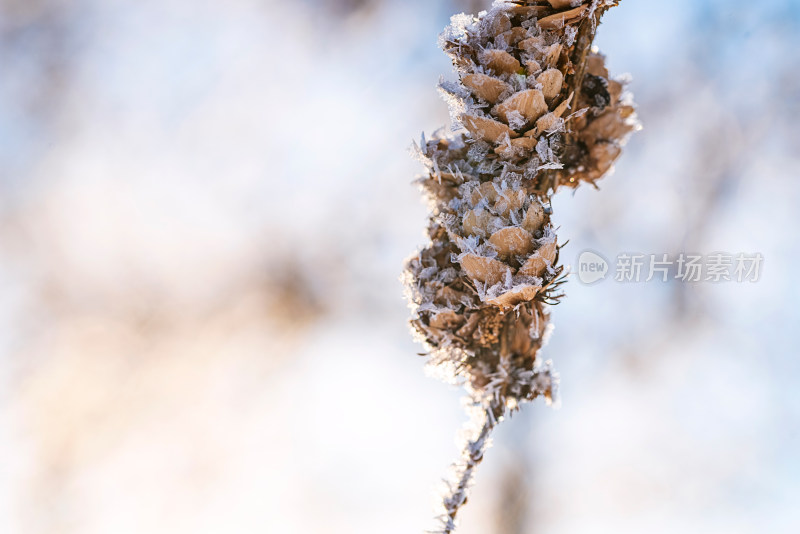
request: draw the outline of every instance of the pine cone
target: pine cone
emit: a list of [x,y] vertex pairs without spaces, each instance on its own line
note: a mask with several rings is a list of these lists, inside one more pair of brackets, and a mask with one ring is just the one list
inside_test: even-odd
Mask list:
[[420,182],[430,202],[432,213],[429,228],[430,245],[408,261],[405,279],[414,315],[411,326],[430,350],[433,363],[450,371],[452,377],[464,377],[476,400],[501,399],[501,411],[541,395],[551,398],[556,380],[548,368],[538,365],[537,354],[543,343],[549,322],[548,305],[558,298],[556,288],[562,281],[556,234],[550,220],[549,197],[560,186],[595,182],[610,170],[628,135],[637,127],[635,112],[621,80],[610,80],[602,56],[589,50],[600,14],[616,2],[604,0],[591,1],[549,0],[549,4],[528,2],[498,3],[478,18],[459,14],[441,36],[441,46],[450,56],[461,81],[457,83],[442,82],[439,87],[449,103],[457,135],[438,134],[418,147],[417,155],[430,171]]

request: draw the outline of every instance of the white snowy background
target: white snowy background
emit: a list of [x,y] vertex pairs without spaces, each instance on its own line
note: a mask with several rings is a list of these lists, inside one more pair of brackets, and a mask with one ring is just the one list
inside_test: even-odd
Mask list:
[[[463,420],[459,391],[427,377],[406,326],[408,314],[398,279],[403,259],[424,242],[425,209],[411,181],[421,170],[406,152],[412,140],[448,121],[434,85],[451,67],[435,40],[453,12],[488,7],[488,1],[429,0],[381,1],[0,0],[0,533],[409,533],[430,527],[436,487],[456,453],[455,436]],[[462,534],[800,533],[800,281],[800,208],[800,71],[800,3],[793,0],[677,0],[669,2],[625,1],[606,16],[597,39],[614,73],[631,72],[644,130],[633,137],[613,174],[592,191],[562,192],[553,205],[570,264],[584,248],[604,253],[761,252],[765,259],[757,284],[603,283],[588,287],[573,280],[554,314],[556,329],[546,352],[562,374],[560,409],[533,403],[499,429],[463,518]]]

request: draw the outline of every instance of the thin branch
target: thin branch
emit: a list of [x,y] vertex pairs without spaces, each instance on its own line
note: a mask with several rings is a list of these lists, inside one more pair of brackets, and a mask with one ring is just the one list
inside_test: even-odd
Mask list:
[[489,435],[498,422],[497,414],[498,410],[495,405],[484,409],[475,411],[471,421],[474,433],[472,438],[466,438],[460,461],[453,464],[453,470],[455,483],[450,483],[442,499],[443,513],[440,517],[442,527],[434,534],[452,534],[456,527],[456,516],[461,507],[467,502],[467,494],[473,478],[475,470],[483,459],[484,452],[490,444]]

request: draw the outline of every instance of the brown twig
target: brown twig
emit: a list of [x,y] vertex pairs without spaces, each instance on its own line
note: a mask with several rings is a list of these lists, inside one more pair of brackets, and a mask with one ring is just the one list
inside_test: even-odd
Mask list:
[[477,467],[481,462],[485,451],[490,444],[489,435],[498,422],[497,414],[503,410],[497,406],[493,405],[485,409],[476,411],[470,423],[477,427],[477,431],[474,437],[467,439],[462,450],[462,460],[453,465],[455,483],[448,485],[448,489],[442,499],[443,513],[440,517],[442,527],[435,534],[452,534],[456,527],[456,516],[461,507],[467,502],[467,494]]

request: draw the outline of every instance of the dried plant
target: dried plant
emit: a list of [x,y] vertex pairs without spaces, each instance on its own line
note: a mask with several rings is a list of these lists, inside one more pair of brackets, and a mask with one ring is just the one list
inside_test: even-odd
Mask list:
[[551,219],[550,196],[560,188],[595,182],[609,172],[629,134],[638,127],[631,97],[624,90],[624,80],[610,79],[603,56],[591,47],[601,14],[619,2],[614,0],[496,1],[491,9],[477,16],[455,15],[439,42],[451,59],[460,81],[439,83],[441,92],[450,105],[454,134],[437,132],[432,140],[424,139],[414,150],[429,172],[419,181],[430,203],[429,244],[407,262],[405,277],[408,296],[413,310],[412,328],[429,352],[429,365],[449,381],[465,383],[472,416],[461,460],[454,465],[453,479],[444,496],[439,532],[451,533],[476,467],[481,460],[494,426],[526,401],[542,396],[549,402],[554,398],[558,379],[549,362],[542,362],[539,353],[547,337],[549,322],[548,307],[558,301],[565,276],[558,260],[560,247]]

